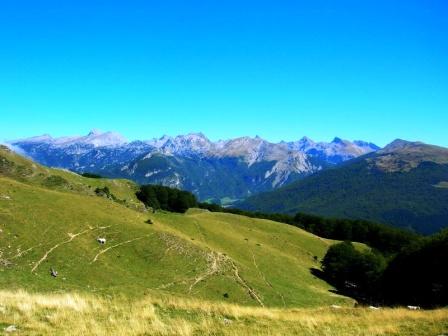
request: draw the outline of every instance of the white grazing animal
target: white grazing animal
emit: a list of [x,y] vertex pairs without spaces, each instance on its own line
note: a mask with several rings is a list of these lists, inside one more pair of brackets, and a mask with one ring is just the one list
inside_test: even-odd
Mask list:
[[410,310],[419,310],[422,309],[418,306],[413,306],[409,305],[406,307]]
[[97,241],[101,244],[105,244],[106,242],[106,238],[98,238]]

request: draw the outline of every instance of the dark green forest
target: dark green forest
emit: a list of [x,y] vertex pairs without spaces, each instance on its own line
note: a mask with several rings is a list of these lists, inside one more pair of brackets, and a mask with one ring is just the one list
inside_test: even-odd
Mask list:
[[386,257],[378,250],[362,251],[356,250],[351,242],[343,242],[330,247],[322,262],[323,278],[338,289],[341,293],[358,299],[360,303],[380,305],[415,305],[430,308],[448,305],[448,269],[446,265],[446,258],[448,254],[448,229],[431,237],[425,237],[417,240],[408,246],[404,246],[400,252]]
[[252,196],[235,206],[239,208],[254,211],[295,214],[301,212],[330,217],[338,217],[369,220],[411,230],[425,234],[435,233],[448,225],[448,188],[438,187],[439,183],[448,180],[448,165],[429,162],[423,162],[417,167],[409,171],[386,172],[372,166],[370,159],[374,160],[376,156],[372,155],[352,160],[335,168],[325,170],[321,172],[273,191]]

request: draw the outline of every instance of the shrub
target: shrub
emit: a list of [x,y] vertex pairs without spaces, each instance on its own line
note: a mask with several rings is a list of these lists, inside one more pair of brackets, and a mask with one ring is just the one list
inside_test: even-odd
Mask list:
[[55,175],[51,175],[47,177],[46,177],[43,182],[42,184],[47,187],[67,187],[69,186],[69,182],[65,179],[62,177]]

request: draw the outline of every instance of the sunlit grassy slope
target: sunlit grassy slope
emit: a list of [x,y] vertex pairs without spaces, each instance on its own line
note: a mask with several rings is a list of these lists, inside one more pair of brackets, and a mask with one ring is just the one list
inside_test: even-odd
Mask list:
[[54,190],[85,195],[95,195],[95,189],[98,187],[102,188],[107,186],[111,191],[125,206],[137,209],[143,209],[142,205],[136,198],[135,193],[137,186],[134,182],[123,179],[104,179],[86,178],[70,171],[59,169],[53,169],[40,165],[14,153],[4,146],[0,145],[0,176],[14,178],[12,179],[36,186]]
[[[7,288],[25,288],[41,291],[77,290],[104,294],[119,293],[136,296],[149,292],[173,293],[203,299],[250,305],[288,307],[312,307],[335,304],[352,305],[352,300],[331,293],[329,285],[310,274],[310,268],[319,266],[319,262],[331,242],[317,237],[297,228],[274,222],[227,214],[191,210],[186,214],[142,212],[134,195],[135,187],[131,182],[120,180],[87,179],[71,173],[42,167],[2,149],[2,158],[15,165],[6,169],[4,161],[0,181],[0,240],[1,266],[0,286]],[[125,199],[127,203],[117,202],[95,195],[92,189],[107,184],[118,199]],[[51,267],[58,271],[58,278],[51,277],[49,271]],[[97,237],[106,237],[107,243],[101,246],[97,241]],[[65,182],[52,178],[49,184],[49,176],[61,176]],[[154,224],[147,224],[149,218]]]

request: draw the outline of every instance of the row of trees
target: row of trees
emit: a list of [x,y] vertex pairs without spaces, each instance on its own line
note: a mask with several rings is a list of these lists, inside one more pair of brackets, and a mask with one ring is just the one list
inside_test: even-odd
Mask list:
[[101,175],[93,173],[86,172],[79,174],[84,177],[91,178],[99,179],[104,178]]
[[420,239],[420,235],[414,233],[410,231],[396,228],[381,224],[363,220],[357,220],[333,218],[326,218],[319,216],[299,213],[293,218],[296,224],[306,230],[321,237],[338,240],[362,242],[380,251],[385,254],[393,254],[399,252],[403,247],[407,246]]
[[446,265],[446,258],[448,254],[448,229],[433,236],[420,239],[405,247],[398,253],[385,257],[378,250],[360,250],[355,248],[351,242],[343,242],[330,247],[322,262],[323,277],[343,293],[354,297],[363,302],[387,304],[392,305],[396,304],[417,305],[428,307],[444,306],[448,304],[448,269]]
[[254,218],[267,219],[296,226],[324,238],[346,241],[355,241],[364,243],[378,250],[387,255],[397,253],[405,246],[407,246],[419,239],[419,235],[406,230],[390,227],[385,225],[367,221],[335,218],[326,218],[321,216],[299,213],[294,216],[276,213],[269,213],[253,212],[232,208],[224,208],[215,204],[199,203],[198,206],[213,212],[223,212],[236,214]]

